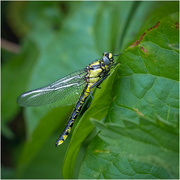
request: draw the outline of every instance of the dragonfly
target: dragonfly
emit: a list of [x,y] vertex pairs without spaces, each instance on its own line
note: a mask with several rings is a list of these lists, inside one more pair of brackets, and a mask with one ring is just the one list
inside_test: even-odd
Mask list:
[[88,65],[84,69],[76,71],[54,82],[48,85],[34,90],[28,91],[20,95],[17,100],[17,105],[24,107],[31,107],[46,106],[46,105],[54,107],[55,106],[63,106],[77,103],[76,104],[71,114],[63,132],[59,137],[56,142],[56,147],[63,143],[67,138],[72,128],[74,123],[78,116],[86,101],[90,96],[93,98],[92,92],[95,87],[99,88],[100,84],[110,75],[110,71],[117,63],[114,62],[114,56],[118,56],[121,54],[115,55],[111,54],[113,53],[104,52],[102,58],[99,60],[97,60]]

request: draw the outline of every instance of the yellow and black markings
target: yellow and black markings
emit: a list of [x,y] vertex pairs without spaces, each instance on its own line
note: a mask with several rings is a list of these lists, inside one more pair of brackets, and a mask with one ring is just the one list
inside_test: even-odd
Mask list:
[[[53,106],[61,106],[69,104],[73,104],[76,100],[76,105],[70,117],[64,130],[56,142],[56,146],[60,145],[65,141],[68,136],[77,117],[88,97],[91,96],[93,100],[92,89],[95,87],[99,88],[99,85],[106,79],[109,74],[111,68],[115,65],[113,56],[118,56],[111,53],[104,52],[102,59],[96,61],[88,65],[85,69],[77,71],[58,80],[44,87],[40,88],[30,91],[24,93],[18,97],[17,102],[20,106],[28,107],[48,105]],[[62,101],[65,99],[67,102]],[[79,100],[77,101],[78,97],[79,95]]]

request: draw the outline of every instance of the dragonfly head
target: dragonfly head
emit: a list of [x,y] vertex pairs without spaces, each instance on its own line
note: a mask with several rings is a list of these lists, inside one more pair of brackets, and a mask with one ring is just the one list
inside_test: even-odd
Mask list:
[[103,58],[102,58],[104,65],[109,65],[114,63],[114,59],[112,53],[110,53],[104,52],[103,54]]

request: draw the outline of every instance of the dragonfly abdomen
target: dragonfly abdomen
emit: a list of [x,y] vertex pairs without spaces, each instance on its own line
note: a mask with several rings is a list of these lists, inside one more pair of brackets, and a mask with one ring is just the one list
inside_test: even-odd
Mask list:
[[81,110],[86,100],[89,95],[90,94],[88,89],[90,88],[87,86],[86,86],[77,103],[76,104],[75,108],[74,108],[73,112],[72,112],[67,124],[62,134],[61,134],[56,142],[56,146],[60,145],[61,144],[65,141],[69,134],[75,121]]

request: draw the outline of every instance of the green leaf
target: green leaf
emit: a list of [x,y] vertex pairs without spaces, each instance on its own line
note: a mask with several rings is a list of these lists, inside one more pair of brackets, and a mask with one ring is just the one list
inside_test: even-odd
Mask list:
[[[36,31],[41,30],[43,26],[44,28],[42,32],[42,35],[48,31],[47,27],[54,26],[54,28],[58,27],[61,23],[60,19],[62,18],[62,12],[60,8],[58,8],[58,2],[12,2],[8,4],[7,11],[7,19],[10,26],[13,30],[16,35],[22,37],[34,32],[30,32],[32,31]],[[39,41],[40,37],[36,39]]]
[[[40,118],[35,129],[30,137],[28,137],[25,144],[23,149],[21,153],[20,159],[19,159],[16,173],[16,177],[19,178],[26,176],[25,174],[27,170],[41,149],[44,145],[46,141],[50,138],[53,133],[57,128],[57,127],[61,127],[62,128],[58,131],[60,135],[60,132],[63,130],[65,122],[59,120],[67,118],[67,112],[73,107],[68,108],[62,107],[61,108],[57,108],[53,109],[46,115]],[[55,150],[55,143],[58,137],[58,135],[54,140],[54,142],[49,143],[49,146],[54,148]],[[63,146],[62,150],[64,150],[68,147],[64,146]],[[61,116],[58,115],[61,114]]]
[[[114,101],[116,107],[122,109],[126,111],[133,111],[137,112],[137,115],[143,115],[149,117],[153,119],[157,114],[168,121],[176,121],[178,120],[173,118],[178,114],[178,110],[179,106],[178,101],[179,97],[178,93],[179,79],[179,69],[178,52],[170,48],[169,44],[177,42],[178,36],[178,29],[176,29],[176,24],[178,20],[178,13],[173,14],[163,19],[158,23],[158,27],[146,31],[145,35],[141,41],[137,46],[132,46],[127,49],[123,54],[121,58],[122,65],[120,66],[119,73],[119,77],[116,84],[115,91],[114,91],[117,97]],[[171,27],[171,36],[168,35]]]
[[[179,87],[179,51],[171,45],[178,44],[179,34],[179,30],[177,25],[179,17],[177,13],[173,13],[159,20],[151,27],[144,32],[139,39],[124,51],[120,59],[121,65],[118,70],[116,82],[113,89],[114,94],[112,100],[111,105],[105,120],[108,124],[96,123],[101,130],[100,135],[102,140],[96,137],[89,146],[84,160],[81,167],[79,178],[109,178],[107,179],[116,178],[178,178],[178,146],[179,148],[177,118],[179,111],[179,95],[178,91]],[[148,118],[152,119],[152,122],[146,119]],[[160,117],[156,122],[157,116]]]
[[[65,178],[77,177],[79,166],[73,165],[76,163],[80,164],[83,157],[82,151],[78,154],[80,147],[84,149],[82,143],[90,133],[94,127],[89,120],[92,119],[103,120],[120,125],[124,124],[122,119],[128,119],[134,122],[138,122],[138,117],[142,115],[154,119],[158,115],[167,120],[176,123],[177,119],[173,118],[178,115],[178,60],[178,16],[171,14],[178,11],[178,2],[88,2],[10,2],[11,6],[8,11],[8,15],[9,23],[17,36],[25,38],[21,41],[21,52],[2,67],[2,106],[3,132],[11,136],[6,127],[7,121],[11,121],[19,111],[16,101],[17,96],[28,90],[34,89],[48,84],[74,71],[85,67],[94,60],[101,57],[103,51],[112,52],[115,54],[123,53],[121,57],[116,61],[121,62],[121,66],[117,66],[105,82],[101,86],[101,90],[97,89],[94,95],[94,99],[90,107],[83,115],[73,132],[72,137],[65,159],[63,169],[63,174]],[[39,108],[28,108],[24,110],[24,115],[26,123],[26,141],[23,148],[18,149],[14,147],[19,153],[19,161],[15,161],[16,174],[18,178],[43,178],[47,177],[57,178],[61,178],[63,158],[66,147],[70,138],[54,151],[51,147],[55,141],[53,134],[57,129],[59,135],[62,131],[68,118],[69,113],[72,107],[64,107],[55,109]],[[134,173],[134,169],[138,172],[137,166],[143,170],[143,175],[139,172],[138,178],[155,177],[170,177],[169,172],[164,172],[164,168],[160,169],[153,168],[150,164],[129,160],[125,157],[121,158],[115,153],[111,155],[106,149],[106,143],[98,138],[94,138],[96,132],[93,133],[86,142],[86,147],[93,138],[92,146],[100,148],[95,152],[105,152],[107,159],[114,158],[118,166],[126,167],[127,177],[133,178],[129,175]],[[98,168],[103,162],[97,156],[96,159],[91,158],[88,162]],[[115,176],[113,166],[110,171],[106,171],[107,177],[120,177],[118,170]],[[87,174],[88,168],[81,168],[80,176]],[[97,176],[92,173],[89,176],[82,176],[87,178],[93,178]],[[52,177],[50,167],[54,168]],[[153,176],[149,176],[149,171],[153,172]],[[42,170],[46,168],[46,173],[43,174]],[[87,150],[88,156],[92,154]],[[128,44],[134,44],[128,48]],[[138,32],[141,34],[136,38]],[[85,157],[83,164],[87,161]],[[41,168],[38,172],[37,166]],[[140,37],[145,31],[145,35]],[[52,142],[48,140],[52,137]],[[154,11],[157,7],[161,8]],[[47,147],[46,151],[42,149]]]
[[[18,106],[16,102],[18,96],[25,90],[28,83],[29,77],[30,72],[31,73],[32,69],[37,57],[37,52],[34,44],[31,42],[26,41],[23,46],[22,51],[19,55],[14,55],[14,57],[7,62],[4,63],[2,67],[2,95],[3,93],[2,100],[2,121],[4,125],[12,119],[20,108]],[[29,56],[32,52],[33,50],[33,55]]]
[[122,158],[126,157],[133,160],[141,162],[145,162],[149,164],[155,168],[161,168],[168,172],[170,178],[178,178],[178,159],[179,153],[178,155],[179,150],[178,137],[178,125],[174,127],[174,124],[168,122],[157,118],[156,122],[141,117],[138,124],[128,120],[122,120],[123,124],[122,127],[116,124],[108,123],[104,124],[97,121],[93,121],[93,124],[98,127],[101,131],[99,135],[101,139],[102,139],[109,144],[111,144],[106,147],[106,151],[109,151],[109,153],[116,153]]
[[162,2],[156,3],[154,6],[150,6],[152,7],[147,9],[152,12],[152,15],[151,16],[147,16],[146,19],[146,20],[140,30],[138,34],[137,33],[137,38],[143,34],[144,32],[145,31],[150,28],[154,26],[158,21],[164,17],[165,17],[175,12],[178,12],[179,10],[179,2],[169,2],[165,1],[167,2]]

